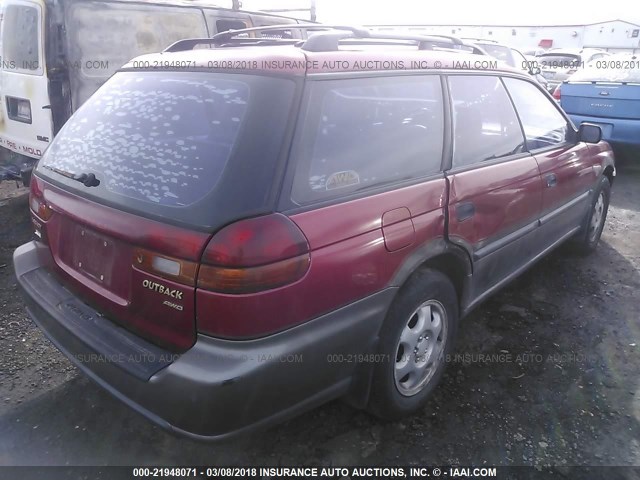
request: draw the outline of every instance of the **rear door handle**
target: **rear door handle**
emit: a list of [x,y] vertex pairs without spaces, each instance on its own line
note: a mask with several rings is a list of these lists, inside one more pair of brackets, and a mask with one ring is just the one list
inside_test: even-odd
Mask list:
[[550,188],[555,187],[557,184],[557,178],[555,174],[547,174],[545,178],[546,178],[546,186]]
[[466,202],[456,205],[456,217],[458,222],[461,222],[470,218],[474,216],[475,212],[475,205],[471,202]]

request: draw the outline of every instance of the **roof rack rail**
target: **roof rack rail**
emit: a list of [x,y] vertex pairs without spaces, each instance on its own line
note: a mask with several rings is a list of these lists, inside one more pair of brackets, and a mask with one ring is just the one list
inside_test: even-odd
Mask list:
[[291,39],[256,37],[242,38],[233,38],[239,35],[259,32],[263,32],[289,30],[299,30],[304,31],[317,30],[321,31],[332,30],[343,30],[361,35],[365,34],[369,31],[361,27],[338,25],[313,24],[290,24],[272,25],[260,27],[254,27],[221,32],[209,38],[190,38],[177,41],[165,49],[164,52],[174,52],[190,50],[199,45],[226,46],[227,44],[236,46],[253,41],[252,44],[267,45],[270,40],[274,44],[280,45],[289,44],[304,43],[304,39]]
[[213,38],[189,38],[187,39],[179,40],[164,49],[163,52],[176,52],[192,50],[197,46],[203,45],[222,46],[239,46],[254,45],[258,46],[277,45],[293,45],[305,43],[303,39],[289,39],[267,38],[245,38],[235,39],[231,42],[219,42],[221,41]]
[[[431,50],[435,48],[450,48],[459,49],[463,47],[470,49],[472,53],[486,55],[482,49],[472,43],[466,42],[457,37],[445,35],[423,35],[374,32],[368,29],[361,27],[342,25],[308,24],[284,24],[225,31],[217,34],[210,38],[196,38],[180,40],[166,48],[163,52],[174,52],[190,50],[199,45],[210,45],[219,47],[249,45],[296,45],[307,51],[321,52],[338,50],[341,41],[349,39],[358,40],[363,44],[362,40],[372,40],[372,44],[379,43],[375,40],[402,41],[417,44],[419,50]],[[257,38],[253,37],[233,38],[242,35],[257,32],[279,31],[288,30],[316,31],[318,32],[306,39]]]

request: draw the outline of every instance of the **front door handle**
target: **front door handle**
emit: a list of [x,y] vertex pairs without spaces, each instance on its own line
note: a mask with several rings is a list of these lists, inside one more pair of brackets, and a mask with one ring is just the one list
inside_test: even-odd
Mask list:
[[556,175],[552,173],[553,174],[547,174],[545,178],[546,178],[546,186],[550,188],[555,187],[557,184],[557,179]]

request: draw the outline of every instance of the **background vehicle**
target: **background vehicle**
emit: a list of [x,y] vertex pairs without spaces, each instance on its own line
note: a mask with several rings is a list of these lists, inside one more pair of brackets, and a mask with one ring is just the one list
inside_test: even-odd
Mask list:
[[617,146],[624,147],[629,146],[640,147],[640,55],[618,54],[605,57],[590,64],[577,72],[555,89],[554,96],[560,102],[562,107],[576,125],[587,122],[599,125],[603,133],[603,138]]
[[[243,36],[256,30],[221,33],[210,39],[185,39],[161,53],[136,58],[108,80],[68,121],[36,167],[31,185],[30,204],[36,239],[14,251],[15,272],[32,317],[72,361],[110,392],[163,427],[198,438],[216,439],[283,419],[341,395],[383,418],[394,419],[419,411],[439,382],[454,343],[458,319],[565,240],[574,239],[585,252],[596,248],[604,225],[614,168],[612,155],[597,126],[583,124],[577,132],[557,104],[530,76],[495,61],[496,67],[474,68],[478,55],[438,50],[442,44],[463,45],[459,38],[375,35],[363,29],[340,27],[305,40],[279,39],[268,42]],[[154,67],[160,61],[195,62],[191,71]],[[226,62],[242,60],[246,66],[229,72]],[[194,47],[213,44],[218,48],[193,51]]]
[[[297,20],[274,15],[217,8],[204,1],[185,2],[169,0],[140,1],[132,0],[4,0],[0,5],[2,16],[0,37],[0,167],[4,163],[0,176],[28,179],[32,165],[38,159],[70,115],[108,78],[128,60],[142,54],[160,51],[181,38],[197,36],[206,37],[225,30],[279,24],[296,24]],[[283,30],[268,32],[272,36],[299,35],[298,31]]]
[[530,57],[536,57],[546,53],[547,50],[540,48],[536,48],[538,49],[532,49],[522,52],[525,56]]
[[493,57],[504,62],[511,67],[519,69],[530,74],[546,89],[548,89],[547,80],[535,68],[535,64],[527,60],[525,56],[518,50],[508,46],[501,44],[496,41],[484,39],[475,39],[469,38],[465,40],[472,41]]
[[553,92],[557,86],[572,75],[577,71],[593,61],[599,59],[609,56],[610,54],[603,49],[552,49],[543,54],[537,56],[537,63],[541,71],[542,76],[548,81],[548,91]]

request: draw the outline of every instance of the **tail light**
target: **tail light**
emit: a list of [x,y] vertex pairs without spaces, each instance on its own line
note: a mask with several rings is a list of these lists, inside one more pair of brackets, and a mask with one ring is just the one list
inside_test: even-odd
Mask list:
[[47,242],[45,224],[53,215],[53,211],[46,202],[43,195],[42,181],[34,176],[30,183],[30,189],[29,202],[32,215],[32,222],[34,229],[34,233],[37,238],[43,242]]
[[44,199],[42,181],[35,177],[34,176],[30,186],[30,195],[29,199],[32,212],[39,217],[39,219],[46,221],[52,216],[53,212]]
[[555,100],[559,102],[561,101],[561,85],[558,85],[555,89],[552,95]]
[[197,270],[197,263],[172,257],[161,255],[155,252],[140,248],[136,248],[133,253],[133,259],[132,263],[134,267],[142,271],[156,275],[189,286],[194,286]]
[[226,226],[211,239],[203,254],[201,266],[198,275],[198,287],[217,292],[231,294],[245,294],[268,290],[292,283],[302,278],[308,270],[310,262],[309,246],[306,237],[293,221],[280,213],[246,220]]

